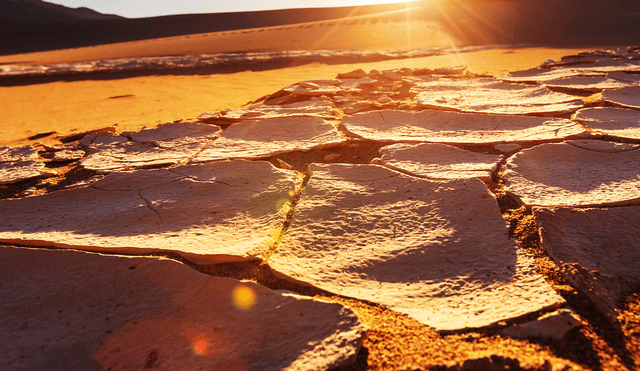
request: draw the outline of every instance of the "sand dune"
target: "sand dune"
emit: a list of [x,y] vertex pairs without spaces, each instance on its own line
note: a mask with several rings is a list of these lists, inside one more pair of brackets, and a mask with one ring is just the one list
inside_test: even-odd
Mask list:
[[260,28],[254,28],[188,35],[77,48],[6,56],[0,57],[0,63],[5,64],[9,63],[42,64],[65,63],[104,59],[145,57],[174,55],[207,54],[231,52],[265,52],[301,50],[393,50],[444,47],[462,44],[458,41],[451,38],[443,32],[435,21],[415,14],[410,8],[406,10],[386,12],[381,14],[351,17],[325,21],[310,22]]
[[[381,6],[338,8],[317,15],[318,9],[299,9],[297,19],[322,19],[317,21],[293,22],[275,21],[284,14],[266,12],[259,23],[254,20],[260,12],[250,12],[244,17],[234,17],[237,23],[221,25],[222,31],[150,39],[33,53],[0,56],[0,64],[42,64],[65,63],[104,59],[238,52],[266,52],[300,50],[397,50],[477,45],[535,44],[556,47],[619,45],[636,42],[640,33],[637,27],[639,5],[627,4],[623,1],[604,3],[591,0],[545,1],[520,0],[484,1],[476,2],[456,0],[429,1],[406,3],[403,8]],[[151,24],[147,27],[168,27],[167,24]],[[269,27],[255,26],[262,24],[278,24]],[[180,16],[176,16],[175,23],[180,21]],[[141,28],[140,37],[145,34]]]

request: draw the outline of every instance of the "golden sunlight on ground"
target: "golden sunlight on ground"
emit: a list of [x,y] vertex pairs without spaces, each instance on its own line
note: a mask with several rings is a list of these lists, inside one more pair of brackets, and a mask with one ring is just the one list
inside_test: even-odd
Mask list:
[[[298,82],[311,79],[334,78],[337,74],[359,69],[367,71],[407,67],[436,68],[465,65],[474,73],[497,75],[512,71],[536,67],[548,59],[556,59],[576,52],[624,45],[591,44],[587,49],[583,46],[565,48],[523,46],[503,45],[490,50],[449,54],[422,58],[346,64],[337,60],[307,64],[295,61],[239,72],[219,72],[195,70],[157,76],[128,77],[116,74],[106,79],[42,82],[35,78],[24,85],[0,86],[0,109],[5,120],[0,128],[0,145],[19,145],[33,143],[26,138],[41,133],[55,131],[58,136],[117,125],[119,132],[137,130],[176,120],[195,121],[200,113],[240,107],[249,102]],[[369,15],[279,26],[190,35],[16,55],[0,56],[0,64],[48,64],[81,62],[123,58],[224,53],[271,52],[326,50],[399,50],[444,48],[477,43],[492,45],[526,39],[528,27],[517,22],[509,15],[520,10],[514,2],[501,2],[498,7],[484,1],[470,3],[457,0],[436,0],[430,1],[407,2],[404,9]],[[55,143],[55,135],[38,140],[43,143]],[[536,14],[545,10],[532,2]]]
[[421,48],[430,48],[462,44],[457,40],[450,37],[429,14],[407,7],[407,9],[376,14],[339,19],[251,29],[217,32],[111,44],[34,53],[0,56],[0,64],[48,64],[76,62],[107,59],[157,56],[249,52],[277,52],[303,50],[399,50]]
[[[265,71],[248,71],[224,74],[145,76],[107,80],[61,81],[20,86],[0,87],[0,110],[3,114],[3,124],[0,128],[0,145],[20,145],[32,142],[26,139],[34,134],[56,131],[59,136],[118,124],[118,131],[132,131],[176,120],[194,121],[201,113],[230,108],[238,108],[250,101],[275,92],[286,86],[305,80],[321,78],[334,78],[337,74],[361,68],[366,71],[410,67],[436,68],[467,65],[472,72],[499,75],[511,70],[532,68],[549,59],[554,59],[583,50],[583,48],[559,49],[541,48],[498,49],[421,58],[367,63],[330,65],[317,63],[300,66],[278,68]],[[55,143],[54,136],[37,140],[43,143]]]

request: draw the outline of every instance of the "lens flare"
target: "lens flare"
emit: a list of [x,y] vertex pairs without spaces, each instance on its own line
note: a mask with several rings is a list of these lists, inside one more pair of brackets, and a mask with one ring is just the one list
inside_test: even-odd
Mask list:
[[193,341],[192,346],[194,353],[198,355],[202,355],[206,354],[209,350],[209,339],[205,334],[201,334]]
[[217,341],[215,336],[211,330],[202,328],[194,327],[189,327],[184,329],[186,337],[189,343],[194,354],[201,356],[207,356],[211,354],[216,351],[218,341]]
[[233,303],[236,308],[241,310],[246,311],[250,310],[256,303],[257,299],[256,295],[252,289],[242,285],[240,285],[235,287],[233,291],[232,296]]
[[284,198],[279,200],[278,200],[276,204],[276,209],[283,212],[284,213],[288,213],[290,209],[291,205],[289,200]]
[[295,193],[293,190],[289,190],[288,195],[289,193],[289,196],[293,197]]

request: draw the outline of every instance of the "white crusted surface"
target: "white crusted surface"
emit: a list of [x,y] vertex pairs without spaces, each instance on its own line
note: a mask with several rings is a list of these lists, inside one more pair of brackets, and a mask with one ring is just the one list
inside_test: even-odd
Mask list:
[[619,138],[640,139],[640,111],[637,110],[611,107],[595,107],[578,110],[573,118],[593,130],[608,135]]
[[232,125],[222,133],[220,137],[207,146],[204,150],[190,161],[195,162],[202,162],[229,159],[257,159],[269,157],[283,153],[295,151],[304,151],[316,148],[328,147],[346,142],[331,123],[319,118],[281,118],[255,121],[243,121]]
[[164,259],[109,256],[71,251],[34,250],[0,247],[0,333],[2,338],[0,368],[4,370],[46,370],[50,371],[124,369],[209,370],[322,370],[354,361],[366,329],[351,310],[336,303],[327,303],[295,295],[275,292],[252,282],[205,275],[178,262]]
[[320,100],[308,101],[299,102],[283,105],[258,105],[250,107],[246,109],[228,109],[213,113],[203,113],[197,118],[201,121],[206,122],[215,122],[218,120],[236,122],[246,120],[260,120],[270,118],[297,117],[316,117],[329,119],[337,117],[338,113],[333,107],[331,102]]
[[198,123],[182,122],[169,123],[150,129],[146,129],[136,132],[126,132],[121,134],[130,138],[134,141],[142,143],[150,143],[161,148],[168,148],[182,146],[186,144],[191,144],[193,141],[214,138],[221,132],[221,128],[215,125],[211,125]]
[[449,330],[480,327],[562,303],[563,299],[556,294],[536,271],[533,259],[517,252],[514,242],[507,237],[507,227],[496,202],[483,183],[476,179],[435,182],[404,175],[376,165],[332,165],[311,165],[312,176],[296,208],[291,225],[281,244],[268,261],[271,268],[280,275],[342,295],[372,301],[408,315],[439,330]]
[[619,106],[627,108],[640,109],[640,86],[631,86],[615,90],[607,91],[602,92],[602,100],[609,103]]
[[578,73],[582,74],[591,73],[629,72],[640,71],[640,63],[636,60],[615,60],[594,56],[596,57],[593,63],[576,65],[573,69]]
[[287,87],[282,90],[295,95],[308,96],[320,96],[325,95],[330,96],[334,95],[343,90],[341,87],[337,86],[336,82],[332,81],[329,83],[323,83],[318,79],[319,84],[311,81],[309,82],[302,82]]
[[399,144],[387,146],[380,149],[382,156],[379,160],[373,160],[381,165],[417,176],[435,179],[465,179],[477,177],[483,180],[489,180],[502,156],[472,152],[449,145],[428,143],[419,145]]
[[602,140],[583,139],[579,140],[571,140],[564,142],[579,148],[600,152],[608,152],[612,153],[623,152],[639,149],[640,148],[640,144],[625,143],[611,142]]
[[513,195],[527,206],[582,206],[626,204],[640,200],[640,150],[636,150],[614,153],[583,149],[572,145],[560,143],[561,144],[544,144],[521,151],[509,159],[506,164],[507,170],[504,174],[505,190]]
[[623,72],[610,72],[605,75],[609,78],[614,79],[621,81],[624,81],[634,83],[640,83],[640,75],[638,74],[634,74]]
[[492,78],[462,79],[435,78],[416,84],[410,91],[415,94],[418,105],[424,108],[451,110],[466,112],[521,115],[549,115],[573,112],[583,106],[582,101],[570,95],[551,91],[545,87],[532,85],[511,83]]
[[534,216],[539,227],[543,246],[559,267],[563,275],[571,284],[590,298],[614,322],[617,315],[614,310],[620,295],[640,282],[640,251],[637,244],[640,239],[640,205],[622,207],[589,209],[565,208],[534,208]]
[[344,117],[341,124],[346,134],[351,137],[388,142],[394,141],[405,142],[466,143],[495,143],[524,141],[531,142],[554,140],[565,138],[581,137],[586,135],[586,131],[582,126],[567,119],[517,116],[474,114],[428,110],[418,112],[395,110],[383,110],[381,111],[362,113]]
[[55,175],[55,171],[49,171],[44,168],[45,164],[39,161],[26,161],[24,162],[0,163],[0,184],[7,184],[14,183],[35,178],[46,177]]
[[564,208],[536,208],[535,215],[542,230],[541,234],[546,248],[551,256],[560,264],[577,264],[591,271],[597,271],[604,276],[621,278],[632,281],[640,281],[640,251],[637,247],[637,243],[640,239],[640,205],[611,208],[594,208],[586,209]]
[[579,90],[589,92],[599,92],[606,89],[616,89],[628,86],[634,83],[612,79],[602,76],[572,76],[562,78],[544,81],[542,85],[552,88]]
[[[217,137],[221,131],[220,127],[213,125],[194,123],[170,123],[152,129],[148,129],[137,132],[124,133],[118,136],[105,132],[88,135],[82,139],[81,144],[87,148],[87,155],[80,163],[84,168],[104,173],[136,168],[147,168],[173,165],[184,162],[197,153],[209,142]],[[129,141],[125,136],[132,138]]]
[[0,147],[0,163],[4,163],[24,161],[35,161],[38,157],[38,153],[36,149],[30,145],[25,146],[15,147]]
[[[497,77],[500,79],[507,82],[520,83],[533,83],[542,82],[564,78],[570,77],[583,76],[585,75],[580,75],[571,69],[565,68],[554,69],[540,68],[535,68],[526,70],[509,72],[507,75]],[[605,73],[590,73],[586,76],[603,76]]]
[[22,199],[0,200],[0,241],[30,245],[49,245],[98,251],[112,251],[126,253],[137,253],[155,251],[173,251],[194,261],[215,262],[257,259],[272,245],[279,234],[286,214],[286,204],[292,197],[296,175],[295,171],[280,170],[265,162],[232,161],[209,164],[189,165],[170,169],[148,170],[111,174],[87,187],[61,191]]
[[0,184],[9,184],[35,178],[52,176],[56,173],[54,171],[45,169],[45,163],[38,160],[38,151],[31,145],[16,147],[0,147]]
[[52,156],[52,161],[62,162],[78,160],[84,157],[85,151],[78,149],[63,149],[55,152],[53,158]]

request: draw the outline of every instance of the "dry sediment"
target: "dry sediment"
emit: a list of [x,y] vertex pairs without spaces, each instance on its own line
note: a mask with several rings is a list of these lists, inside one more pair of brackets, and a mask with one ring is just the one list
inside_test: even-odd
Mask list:
[[[348,306],[370,330],[349,338],[364,346],[351,366],[345,356],[332,365],[348,369],[442,369],[463,370],[486,369],[634,369],[640,366],[638,294],[640,266],[633,245],[640,237],[632,221],[624,229],[613,214],[637,215],[640,184],[635,109],[627,104],[623,113],[614,108],[615,84],[599,85],[603,95],[583,100],[594,88],[593,84],[548,84],[549,78],[602,75],[632,85],[639,58],[635,49],[580,54],[537,69],[500,78],[479,77],[460,69],[443,70],[409,69],[349,73],[334,80],[301,82],[266,97],[255,109],[204,114],[201,124],[184,124],[191,128],[207,125],[206,135],[175,131],[176,124],[159,127],[160,139],[142,140],[142,133],[96,134],[66,146],[40,148],[39,157],[56,175],[41,181],[42,174],[20,181],[11,180],[0,191],[0,240],[7,244],[78,249],[140,255],[135,241],[160,240],[144,246],[144,254],[171,257],[209,275],[252,280],[272,289],[283,289]],[[92,226],[81,215],[61,222],[52,218],[50,199],[64,196],[58,208],[64,217],[73,201],[103,223]],[[482,179],[450,180],[452,167],[462,174],[481,158],[492,159],[482,166]],[[92,193],[111,193],[120,200],[128,191],[137,202],[114,209],[112,198],[98,199]],[[169,152],[177,161],[143,165],[138,159]],[[420,153],[390,164],[393,150],[410,148],[410,142]],[[542,331],[549,318],[565,318],[569,326],[562,331]],[[325,337],[311,355],[322,356],[324,349],[341,349],[337,340]],[[82,160],[55,161],[62,150],[86,151]],[[456,99],[465,93],[455,84],[477,88],[472,103]],[[571,319],[550,313],[560,306],[573,308]],[[619,236],[615,251],[600,243],[612,235]],[[250,148],[260,153],[247,155],[252,162],[233,160]],[[242,194],[223,206],[211,204],[235,194]],[[600,264],[591,254],[612,254]],[[133,154],[121,149],[147,143]],[[457,148],[428,155],[445,144]],[[101,168],[92,167],[91,157],[101,157]],[[180,247],[181,233],[188,233],[190,240]],[[266,224],[245,225],[249,220],[270,221]],[[571,214],[589,219],[578,225]],[[128,178],[131,185],[122,189],[121,178]],[[258,241],[247,254],[247,241]],[[582,237],[595,243],[586,249]],[[614,124],[625,128],[607,133]],[[512,81],[526,76],[526,84]],[[127,237],[120,244],[118,232]],[[190,358],[204,357],[192,351]],[[308,354],[300,351],[298,361]]]

